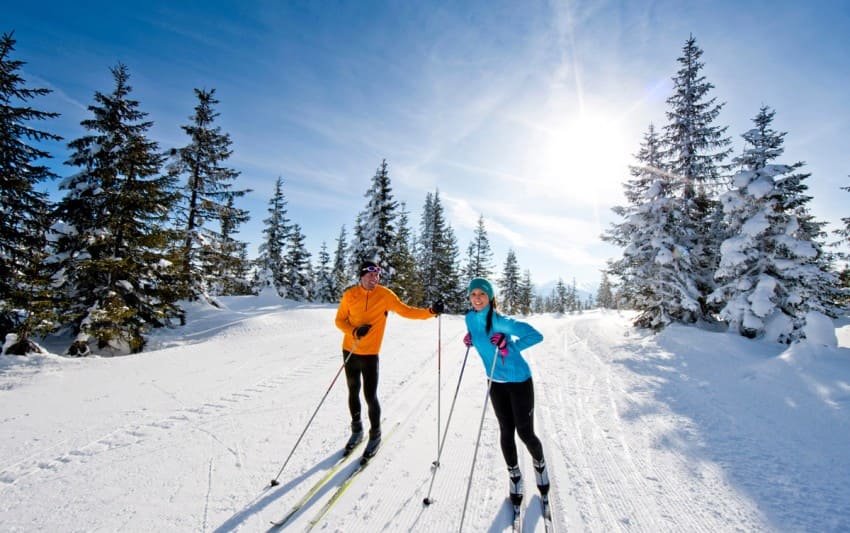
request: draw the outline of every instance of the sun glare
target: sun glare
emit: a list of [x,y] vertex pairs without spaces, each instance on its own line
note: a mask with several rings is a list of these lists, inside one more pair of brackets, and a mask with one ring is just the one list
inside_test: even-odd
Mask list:
[[628,176],[629,150],[625,143],[621,126],[614,120],[601,114],[587,114],[567,120],[553,128],[544,130],[545,139],[540,146],[540,152],[536,157],[537,177],[548,189],[572,197],[582,197],[594,203],[600,198],[620,192],[622,181]]

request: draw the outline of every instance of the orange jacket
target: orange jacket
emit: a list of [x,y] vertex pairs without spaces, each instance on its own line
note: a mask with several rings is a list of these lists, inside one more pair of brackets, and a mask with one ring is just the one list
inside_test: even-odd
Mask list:
[[403,317],[411,319],[425,319],[437,316],[428,309],[411,307],[401,302],[397,295],[391,290],[383,286],[379,285],[369,292],[359,284],[344,291],[335,319],[335,325],[344,333],[343,344],[343,349],[350,352],[355,342],[353,335],[353,329],[361,325],[372,324],[369,332],[357,342],[356,353],[360,355],[377,355],[380,350],[386,323],[388,311],[392,311]]

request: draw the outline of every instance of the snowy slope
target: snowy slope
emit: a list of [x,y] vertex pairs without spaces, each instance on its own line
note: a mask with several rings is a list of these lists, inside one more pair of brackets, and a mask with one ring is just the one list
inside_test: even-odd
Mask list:
[[[189,327],[156,334],[150,352],[127,357],[71,359],[56,356],[0,357],[0,522],[2,531],[265,531],[307,491],[336,457],[348,434],[344,379],[336,382],[275,487],[269,487],[341,365],[340,334],[333,326],[334,307],[282,303],[271,298],[227,298],[228,310],[191,307]],[[850,531],[850,325],[838,329],[839,349],[803,343],[790,349],[685,327],[673,327],[656,337],[631,329],[628,316],[608,311],[572,316],[533,316],[527,319],[545,335],[545,341],[528,352],[535,376],[538,433],[543,437],[552,476],[557,525],[561,531]],[[482,364],[474,352],[469,356],[431,496],[436,502],[424,507],[437,451],[437,417],[445,424],[464,356],[462,316],[443,316],[439,323],[443,341],[438,364],[438,320],[412,321],[390,316],[382,354],[380,396],[383,405],[385,442],[379,454],[315,527],[316,531],[458,531],[487,384]],[[507,479],[497,440],[498,427],[488,405],[463,531],[503,531],[507,525]],[[351,466],[344,466],[292,521],[287,531],[303,531]],[[523,458],[527,479],[526,531],[542,531],[529,456]]]

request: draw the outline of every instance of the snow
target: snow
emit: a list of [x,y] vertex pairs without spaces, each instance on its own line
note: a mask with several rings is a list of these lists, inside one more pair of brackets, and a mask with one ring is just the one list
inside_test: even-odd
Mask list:
[[[282,517],[332,462],[348,435],[344,380],[331,384],[341,364],[341,334],[333,327],[334,306],[301,304],[265,297],[222,298],[223,310],[197,304],[189,306],[187,327],[156,332],[146,353],[122,357],[67,358],[54,355],[0,356],[0,521],[3,531],[267,531],[270,520]],[[578,315],[535,315],[525,318],[544,334],[545,341],[526,352],[535,376],[537,432],[543,437],[553,485],[552,497],[559,531],[848,531],[850,525],[850,323],[846,318],[829,324],[817,319],[808,339],[791,347],[673,324],[657,336],[630,327],[630,313],[596,311]],[[387,438],[373,461],[316,526],[317,531],[457,531],[487,386],[480,360],[471,353],[458,388],[463,355],[463,316],[443,316],[440,320],[416,321],[390,316],[382,354],[380,392]],[[496,422],[488,405],[464,531],[500,531],[508,527],[507,476],[498,446]],[[456,388],[458,397],[431,495],[436,502],[425,508],[437,446],[437,416],[445,424]],[[527,494],[526,531],[542,531],[528,452],[522,458]],[[332,493],[327,487],[303,508],[287,530],[302,531]],[[275,487],[269,487],[325,393],[327,397]],[[330,481],[332,487],[350,467],[345,466]]]

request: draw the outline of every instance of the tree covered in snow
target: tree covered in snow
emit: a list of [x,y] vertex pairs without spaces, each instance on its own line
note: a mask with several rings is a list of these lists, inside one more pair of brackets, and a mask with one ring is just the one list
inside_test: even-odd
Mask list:
[[300,225],[296,223],[292,225],[283,259],[283,279],[284,297],[298,301],[305,301],[310,300],[313,286],[313,277],[311,261],[311,255],[306,248],[305,241]]
[[332,275],[333,283],[332,287],[333,301],[338,302],[341,298],[342,294],[346,288],[352,285],[355,278],[354,271],[350,266],[347,256],[348,251],[347,234],[345,226],[343,225],[336,240],[337,246],[334,255],[333,262]]
[[397,215],[396,211],[398,204],[394,199],[386,159],[384,159],[372,179],[370,187],[364,195],[367,199],[367,204],[364,210],[359,213],[355,222],[354,233],[349,256],[353,272],[362,261],[372,261],[382,266],[382,283],[391,284],[395,269],[394,260],[391,255],[394,241],[397,235],[396,223]]
[[530,270],[526,269],[524,271],[518,287],[517,308],[517,313],[524,315],[532,313],[534,289]]
[[467,249],[466,263],[464,273],[467,281],[477,277],[488,279],[492,277],[494,269],[493,262],[493,254],[486,229],[483,215],[480,215],[477,224],[472,240]]
[[[681,66],[673,80],[674,92],[667,100],[669,107],[663,141],[665,168],[679,183],[678,187],[681,218],[670,235],[673,239],[672,243],[689,255],[690,271],[680,273],[686,276],[678,289],[665,291],[671,298],[681,294],[681,303],[674,306],[672,319],[684,322],[691,322],[709,317],[710,311],[706,297],[715,289],[713,276],[719,261],[719,246],[724,238],[721,209],[717,197],[727,188],[726,168],[722,162],[731,154],[731,139],[725,136],[727,128],[714,125],[724,104],[720,104],[708,94],[714,87],[701,73],[704,66],[700,59],[703,53],[692,35],[687,41],[678,60]],[[696,287],[699,309],[692,310],[692,285]],[[674,284],[676,278],[671,276],[666,282]]]
[[719,316],[733,329],[750,338],[768,336],[773,340],[788,342],[800,338],[807,314],[811,311],[832,314],[829,286],[835,287],[836,280],[821,260],[823,253],[819,238],[821,227],[809,214],[806,205],[811,198],[805,194],[807,174],[799,172],[804,163],[782,164],[774,162],[783,154],[784,132],[777,132],[772,127],[775,112],[764,106],[753,120],[755,127],[742,135],[746,143],[743,154],[733,160],[741,169],[733,178],[732,189],[721,197],[730,236],[721,245],[721,261],[715,276],[720,285],[710,298],[723,305]]
[[37,145],[48,140],[60,140],[59,136],[34,128],[34,122],[54,118],[59,114],[34,109],[28,105],[28,101],[50,93],[49,89],[28,87],[20,72],[25,62],[11,58],[16,42],[12,34],[3,34],[0,38],[0,191],[0,310],[0,343],[12,332],[17,337],[7,349],[8,353],[21,354],[40,350],[29,338],[35,334],[44,334],[55,327],[52,314],[53,305],[44,264],[45,235],[49,226],[49,206],[46,194],[35,189],[42,181],[55,178],[55,174],[38,161],[51,156]]
[[250,219],[250,215],[248,211],[236,208],[234,197],[230,196],[220,216],[220,232],[217,246],[206,249],[204,277],[213,281],[208,284],[211,294],[218,295],[247,295],[253,292],[252,284],[249,280],[251,264],[247,256],[247,243],[236,238],[239,227]]
[[501,275],[497,282],[499,287],[499,304],[503,312],[507,314],[518,314],[520,305],[520,268],[514,250],[509,248],[503,266]]
[[233,200],[243,196],[251,190],[234,190],[233,183],[241,173],[224,165],[232,153],[230,136],[214,123],[219,114],[214,108],[220,102],[215,97],[215,89],[205,90],[194,89],[198,101],[189,124],[181,127],[191,140],[187,146],[170,151],[174,159],[169,168],[169,175],[176,179],[185,175],[186,183],[182,190],[182,200],[177,215],[176,225],[182,233],[182,244],[180,248],[181,267],[185,296],[192,298],[201,297],[208,298],[212,286],[224,287],[220,277],[231,271],[234,262],[239,260],[240,243],[233,238],[238,226],[249,219],[248,212],[235,207]]
[[438,191],[432,193],[427,193],[420,226],[420,236],[416,244],[416,252],[419,274],[423,290],[422,299],[418,304],[426,306],[437,300],[444,300],[447,309],[464,309],[466,297],[459,278],[459,252],[455,235],[453,230],[446,220]]
[[622,258],[609,262],[608,272],[621,280],[620,298],[625,305],[640,311],[634,324],[659,330],[675,320],[693,322],[699,315],[700,310],[698,290],[693,280],[693,267],[688,249],[678,241],[680,222],[683,217],[678,193],[682,182],[666,170],[659,135],[651,124],[636,155],[637,164],[630,166],[631,179],[624,186],[629,205],[615,207],[613,211],[622,218],[622,222],[614,224],[602,238],[623,247]]
[[56,267],[54,286],[61,292],[63,324],[70,326],[78,338],[68,351],[73,354],[88,354],[90,338],[101,349],[137,352],[143,348],[148,328],[167,325],[181,312],[175,302],[179,295],[174,267],[165,251],[176,237],[165,225],[177,199],[173,177],[161,174],[163,159],[157,144],[146,136],[152,125],[135,100],[130,99],[129,73],[125,65],[120,64],[111,70],[116,86],[111,94],[95,93],[95,103],[88,108],[94,117],[80,122],[88,134],[74,140],[68,145],[72,152],[66,164],[79,168],[78,172],[63,180],[60,186],[66,193],[56,207],[55,254],[51,261]]
[[277,177],[274,193],[270,199],[268,211],[269,217],[263,220],[264,227],[262,231],[264,237],[258,249],[259,254],[255,262],[256,266],[256,272],[255,285],[261,290],[267,287],[274,287],[278,294],[282,296],[285,294],[283,288],[283,255],[291,230],[290,220],[287,216],[287,202],[283,190],[283,177]]
[[317,302],[324,303],[331,303],[337,301],[334,294],[334,282],[332,272],[332,260],[327,247],[327,243],[323,241],[320,248],[317,259],[317,263],[313,269],[313,290],[312,299]]
[[598,307],[605,309],[613,309],[617,307],[614,294],[613,287],[606,271],[602,271],[600,283],[597,289],[596,300]]
[[418,302],[423,300],[423,289],[419,277],[419,273],[414,252],[413,234],[410,226],[409,213],[406,208],[406,204],[402,202],[400,207],[397,236],[393,243],[391,255],[394,268],[394,273],[390,287],[404,302]]

